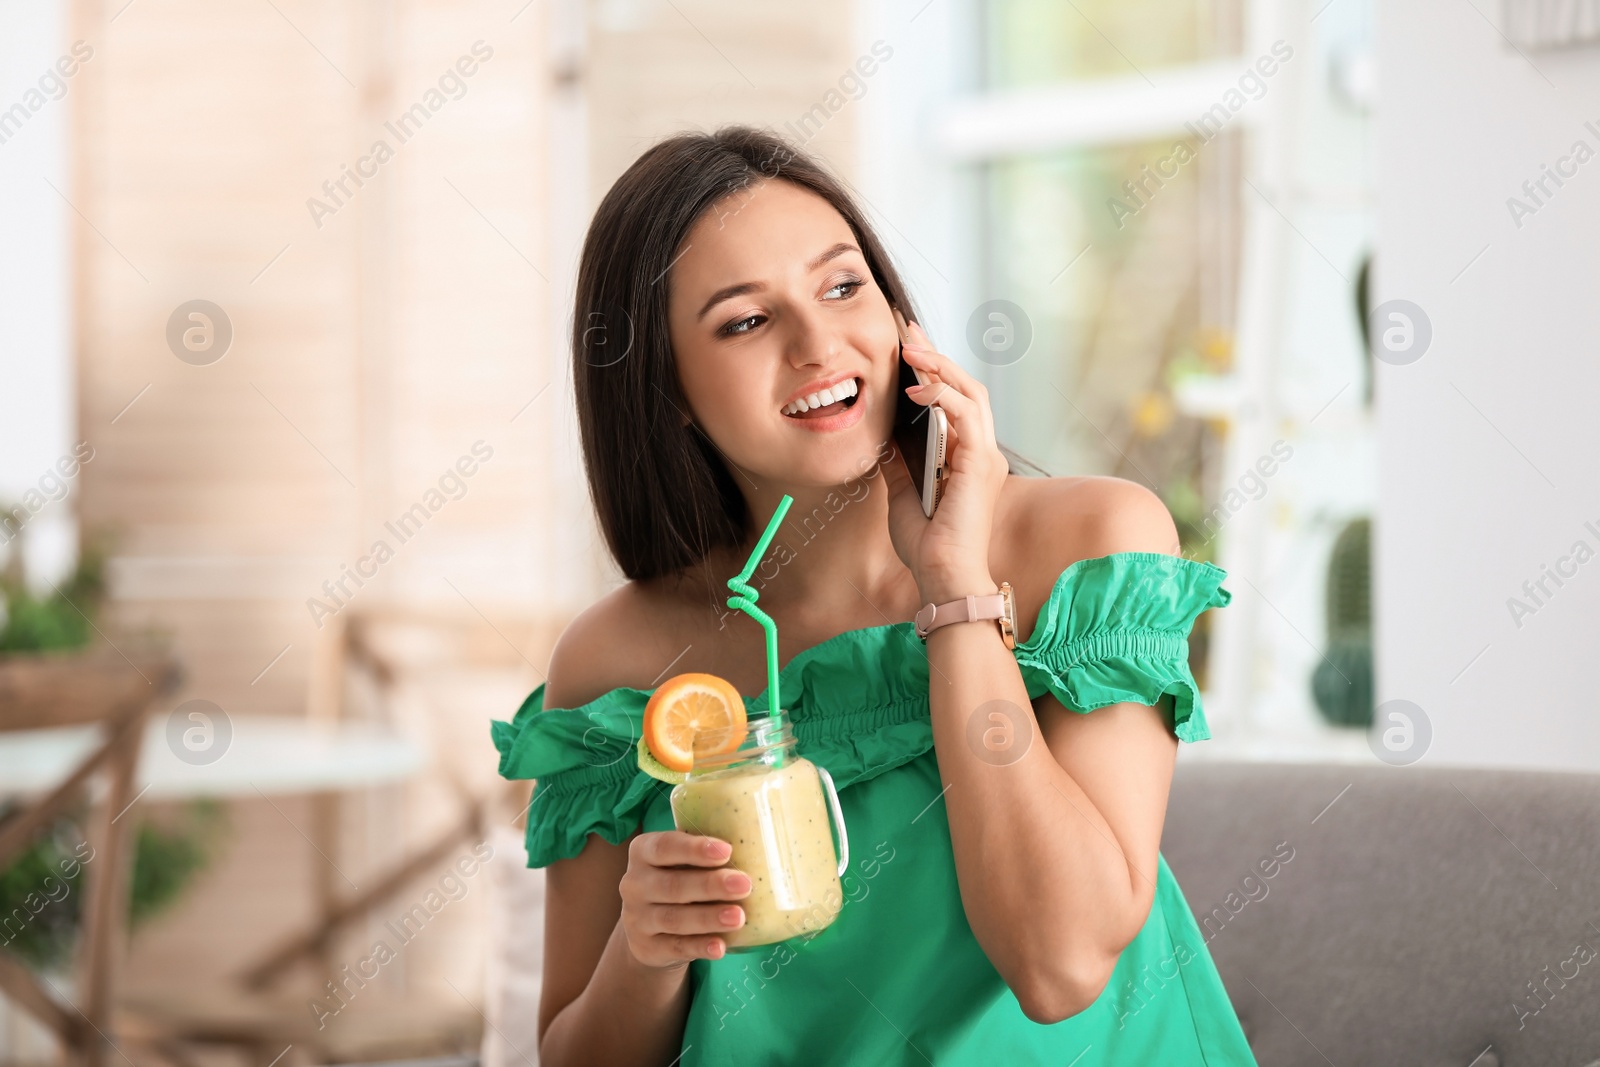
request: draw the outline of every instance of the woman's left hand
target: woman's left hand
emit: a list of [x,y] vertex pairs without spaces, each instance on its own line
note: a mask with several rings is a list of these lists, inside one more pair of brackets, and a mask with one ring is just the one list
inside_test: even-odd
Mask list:
[[[926,601],[941,603],[970,594],[981,595],[995,591],[988,560],[994,511],[1009,468],[997,445],[988,390],[949,357],[937,352],[918,324],[908,324],[914,344],[905,344],[902,355],[929,383],[911,388],[907,395],[920,404],[942,407],[949,421],[946,457],[946,483],[932,519],[923,516],[919,487],[913,484],[902,459],[887,464],[890,537],[899,556],[912,572]],[[922,419],[917,420],[918,432],[927,432]]]

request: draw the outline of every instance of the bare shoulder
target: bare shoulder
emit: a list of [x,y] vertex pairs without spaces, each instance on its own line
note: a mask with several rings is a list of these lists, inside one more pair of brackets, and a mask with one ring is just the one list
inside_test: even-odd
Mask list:
[[1081,560],[1122,552],[1150,552],[1177,554],[1180,546],[1175,524],[1157,494],[1135,483],[1112,477],[1083,476],[1040,478],[1008,477],[996,523],[992,563],[995,579],[1011,581],[1017,601],[1020,641],[1031,636],[1033,621],[1064,569]]
[[662,663],[663,635],[671,630],[661,622],[672,607],[660,594],[639,583],[629,581],[604,595],[569,622],[552,649],[543,704],[545,708],[574,708],[621,687],[650,688],[656,675],[649,665]]
[[1161,499],[1152,491],[1136,483],[1115,477],[1080,476],[1074,477],[1029,478],[1015,477],[1008,479],[1007,492],[1012,496],[1007,508],[1006,539],[1011,551],[1024,558],[1043,556],[1059,570],[1077,560],[1120,552],[1141,551],[1177,554],[1180,544],[1174,521]]

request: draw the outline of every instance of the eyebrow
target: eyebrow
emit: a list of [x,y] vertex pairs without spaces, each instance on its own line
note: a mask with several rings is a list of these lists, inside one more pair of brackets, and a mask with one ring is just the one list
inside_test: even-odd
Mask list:
[[[762,291],[765,287],[764,283],[756,282],[744,282],[722,288],[713,293],[698,313],[696,322],[703,318],[710,310],[722,301],[751,292]],[[856,246],[847,242],[839,242],[824,251],[806,265],[807,273],[813,272],[831,260],[848,252],[859,252]]]

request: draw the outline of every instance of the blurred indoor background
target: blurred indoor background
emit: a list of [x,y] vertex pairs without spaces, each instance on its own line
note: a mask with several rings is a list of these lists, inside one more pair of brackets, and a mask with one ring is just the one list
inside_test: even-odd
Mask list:
[[567,351],[576,256],[592,208],[630,161],[661,136],[738,121],[773,127],[824,158],[861,198],[907,276],[931,336],[992,389],[999,438],[1052,474],[1113,473],[1156,490],[1178,520],[1186,553],[1228,568],[1233,605],[1204,617],[1191,646],[1214,736],[1179,759],[1450,763],[1595,770],[1600,732],[1586,675],[1600,593],[1600,498],[1596,492],[1595,233],[1600,176],[1567,162],[1575,138],[1600,145],[1593,27],[1545,28],[1479,0],[1072,0],[226,0],[0,0],[0,564],[6,607],[0,663],[0,926],[0,1061],[109,1061],[288,1064],[426,1057],[532,1064],[541,872],[525,870],[518,816],[529,783],[503,783],[488,730],[537,685],[564,623],[619,579],[596,533],[580,466]]

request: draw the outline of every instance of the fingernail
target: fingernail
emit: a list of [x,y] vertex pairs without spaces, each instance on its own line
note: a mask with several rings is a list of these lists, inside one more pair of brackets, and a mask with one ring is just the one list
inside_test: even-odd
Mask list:
[[708,839],[706,846],[706,853],[713,858],[727,858],[731,853],[731,845],[719,839]]
[[748,892],[752,886],[751,880],[748,876],[741,873],[736,873],[728,878],[725,883],[730,893],[741,893]]
[[722,942],[718,939],[714,939],[708,943],[705,951],[708,957],[714,959],[720,958],[722,954]]
[[739,924],[741,920],[741,909],[735,906],[730,906],[721,910],[719,914],[720,921],[727,926],[735,926]]

